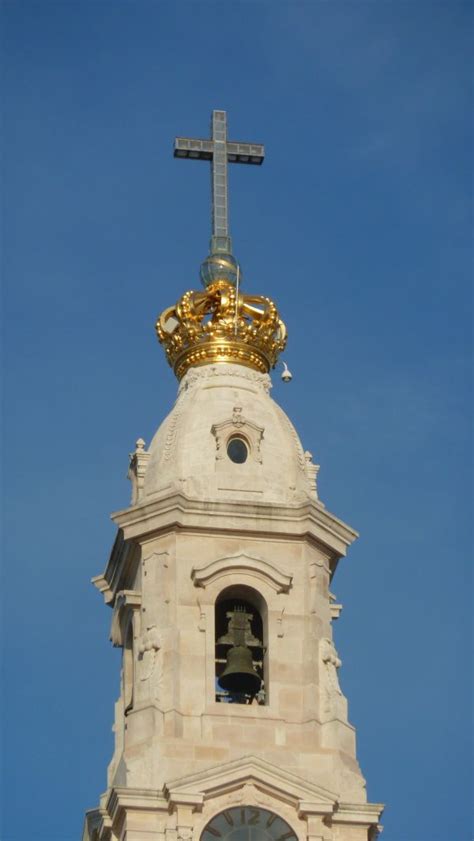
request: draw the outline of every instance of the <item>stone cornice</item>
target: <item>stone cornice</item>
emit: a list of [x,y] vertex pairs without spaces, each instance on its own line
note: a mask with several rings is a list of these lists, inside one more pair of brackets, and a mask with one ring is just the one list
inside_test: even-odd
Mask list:
[[332,817],[332,824],[364,824],[370,826],[377,826],[384,809],[384,804],[376,803],[358,803],[354,804],[350,803],[338,802],[336,810]]
[[192,581],[196,587],[205,587],[220,578],[238,572],[241,576],[251,575],[263,581],[278,593],[287,593],[291,586],[293,576],[283,571],[270,562],[242,553],[229,557],[223,557],[200,567],[193,567],[191,574]]
[[165,812],[167,809],[167,802],[160,791],[151,789],[124,787],[113,787],[109,794],[106,805],[106,809],[112,820],[115,824],[120,812],[124,809],[129,810],[150,810],[154,811],[161,807]]
[[[105,572],[91,579],[108,604],[113,606],[117,591],[129,587],[140,541],[159,534],[169,533],[176,530],[213,535],[246,535],[272,540],[309,541],[323,550],[333,575],[339,559],[358,535],[354,530],[323,508],[317,501],[305,500],[298,505],[288,505],[222,500],[193,500],[180,492],[166,494],[149,502],[116,512],[111,516],[119,529]],[[279,592],[288,592],[288,573],[274,569],[272,573],[267,565],[265,574],[261,562],[260,573],[279,587]]]
[[113,590],[109,587],[109,582],[104,573],[99,575],[95,576],[91,579],[91,582],[103,595],[105,603],[110,603],[113,599]]
[[338,559],[345,554],[347,549],[358,536],[356,531],[315,502],[308,500],[294,506],[253,502],[235,502],[228,500],[200,500],[192,499],[176,491],[146,503],[116,512],[112,515],[112,519],[123,532],[126,540],[136,538],[146,534],[177,527],[182,529],[197,530],[204,529],[210,533],[233,532],[281,536],[289,538],[308,537],[328,550],[334,569]]
[[127,584],[131,579],[130,573],[133,568],[134,553],[136,548],[132,542],[125,540],[123,530],[119,529],[104,573],[100,575],[94,576],[91,580],[94,585],[103,595],[105,603],[113,605],[118,587],[121,589],[127,589]]

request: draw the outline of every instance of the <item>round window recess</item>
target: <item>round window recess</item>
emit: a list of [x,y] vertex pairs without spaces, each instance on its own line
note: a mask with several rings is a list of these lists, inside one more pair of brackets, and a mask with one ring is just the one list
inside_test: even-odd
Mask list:
[[247,460],[249,451],[246,442],[242,438],[234,437],[236,438],[231,438],[227,445],[227,455],[231,461],[237,464],[243,464]]

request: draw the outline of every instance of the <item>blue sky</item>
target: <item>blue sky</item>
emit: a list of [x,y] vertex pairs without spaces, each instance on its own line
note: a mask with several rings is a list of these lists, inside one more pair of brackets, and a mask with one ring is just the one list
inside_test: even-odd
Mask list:
[[386,802],[384,841],[469,841],[470,765],[469,640],[470,636],[469,365],[472,195],[471,76],[472,5],[464,2],[187,2],[16,2],[3,3],[4,245],[4,500],[3,841],[72,841],[80,837],[84,810],[96,805],[111,754],[113,703],[118,690],[120,656],[108,642],[110,614],[88,581],[104,569],[115,532],[107,514],[128,504],[127,458],[139,434],[148,441],[175,399],[176,382],[153,335],[156,314],[196,283],[209,238],[209,172],[206,164],[172,160],[174,135],[206,136],[212,108],[228,110],[231,138],[266,143],[263,168],[230,167],[231,227],[247,290],[274,297],[289,328],[287,361],[295,377],[288,387],[276,376],[273,394],[289,414],[320,467],[320,493],[327,507],[362,533],[340,566],[332,588],[346,607],[335,628],[341,671],[370,800]]

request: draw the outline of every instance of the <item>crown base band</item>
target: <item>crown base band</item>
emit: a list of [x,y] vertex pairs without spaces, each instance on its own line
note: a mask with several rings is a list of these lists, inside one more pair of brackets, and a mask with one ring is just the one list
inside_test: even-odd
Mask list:
[[170,360],[176,376],[180,381],[190,368],[216,363],[228,363],[239,364],[251,368],[260,373],[267,373],[274,364],[266,355],[255,348],[238,341],[220,342],[203,342],[198,346],[194,346],[178,356],[174,363]]

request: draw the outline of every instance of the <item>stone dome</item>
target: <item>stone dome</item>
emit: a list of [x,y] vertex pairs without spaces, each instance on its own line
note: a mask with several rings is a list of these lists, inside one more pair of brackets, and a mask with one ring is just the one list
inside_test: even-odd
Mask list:
[[311,464],[311,454],[305,455],[298,436],[288,417],[269,395],[271,384],[270,377],[237,364],[215,364],[190,369],[182,379],[175,405],[156,433],[150,445],[141,501],[145,503],[157,495],[174,490],[181,491],[191,498],[219,500],[231,499],[252,502],[291,504],[315,497],[315,466]]

